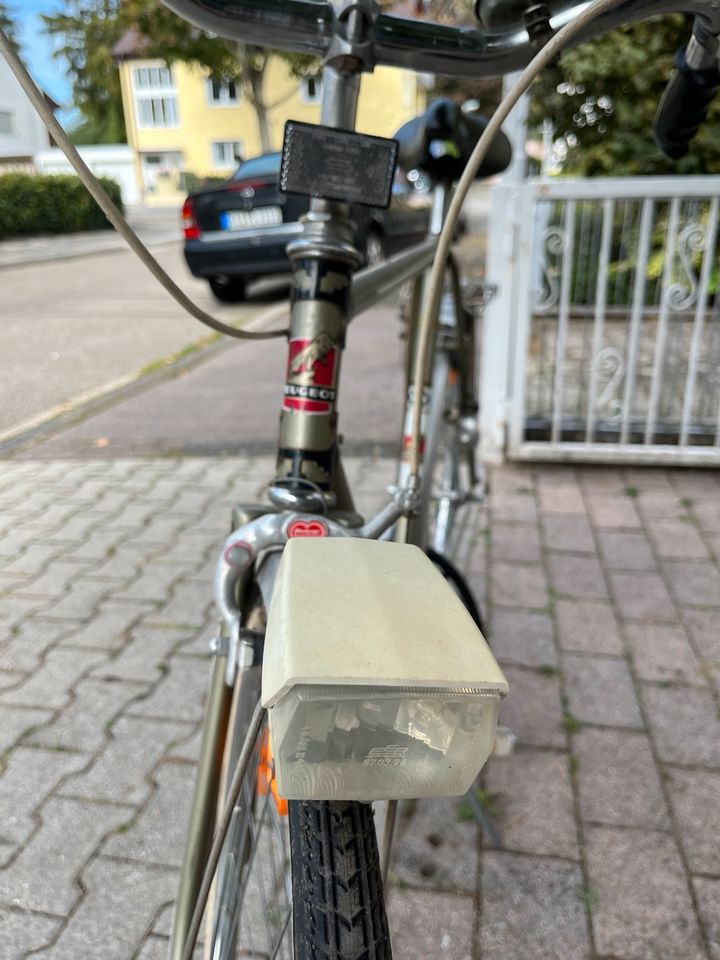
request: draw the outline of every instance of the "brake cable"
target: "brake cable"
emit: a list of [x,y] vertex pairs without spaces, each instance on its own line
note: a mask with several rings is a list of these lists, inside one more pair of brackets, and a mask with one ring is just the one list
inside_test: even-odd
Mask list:
[[[265,331],[251,331],[237,328],[221,321],[198,306],[175,282],[158,262],[138,236],[83,159],[57,120],[38,87],[33,80],[22,61],[12,47],[4,31],[0,27],[0,50],[11,70],[55,141],[59,146],[77,175],[112,225],[151,273],[184,310],[194,318],[217,332],[239,339],[258,340],[287,336],[288,328]],[[280,308],[276,307],[255,318],[254,322],[272,321],[287,313],[287,307],[283,304]]]
[[[473,150],[455,190],[440,233],[434,261],[429,278],[423,312],[418,326],[417,345],[413,375],[417,398],[424,383],[429,366],[434,329],[444,284],[445,268],[457,222],[467,193],[501,126],[514,106],[538,75],[588,23],[626,0],[594,0],[575,18],[559,30],[533,58],[498,106]],[[413,408],[408,448],[410,483],[419,484],[422,417],[422,403],[416,399]]]

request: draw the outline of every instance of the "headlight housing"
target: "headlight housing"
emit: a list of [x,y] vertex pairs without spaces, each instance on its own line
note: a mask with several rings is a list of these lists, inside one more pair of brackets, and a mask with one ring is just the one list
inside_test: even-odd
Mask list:
[[508,686],[484,639],[453,590],[420,549],[409,545],[356,539],[294,539],[285,548],[274,589],[267,627],[263,672],[263,703],[268,707],[272,749],[279,792],[289,799],[342,799],[369,800],[463,794],[467,790],[493,749],[499,703]]

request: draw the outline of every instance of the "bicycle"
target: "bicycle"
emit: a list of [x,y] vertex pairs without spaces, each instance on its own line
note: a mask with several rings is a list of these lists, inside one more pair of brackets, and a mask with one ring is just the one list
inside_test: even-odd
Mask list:
[[[426,460],[436,467],[418,487],[413,518],[401,516],[410,467],[401,459],[392,503],[377,517],[364,526],[345,487],[338,462],[334,482],[318,460],[274,479],[269,496],[277,512],[268,516],[266,506],[237,507],[216,580],[216,598],[225,612],[224,630],[215,647],[232,662],[238,659],[243,628],[250,642],[261,643],[265,626],[263,604],[252,582],[239,584],[235,570],[246,561],[298,536],[378,537],[420,544],[456,590],[479,626],[480,616],[469,588],[450,558],[462,506],[479,496],[480,474],[475,461],[477,399],[475,395],[475,315],[463,305],[460,273],[456,260],[449,259],[447,288],[441,300],[433,368],[422,390]],[[247,666],[238,674],[227,726],[231,733],[220,778],[219,795],[229,794],[228,773],[237,767],[242,744],[255,737],[255,746],[228,827],[227,851],[219,859],[216,883],[210,898],[208,937],[212,957],[233,957],[238,950],[274,956],[290,923],[289,903],[303,901],[297,889],[293,897],[283,871],[293,857],[306,878],[318,844],[350,844],[350,865],[334,867],[339,877],[323,895],[314,887],[315,908],[325,910],[330,896],[338,919],[332,926],[338,938],[359,905],[343,887],[341,875],[356,872],[370,882],[360,913],[384,942],[388,936],[381,896],[380,859],[375,843],[375,825],[371,808],[363,802],[306,803],[282,801],[268,760],[267,729],[250,715],[261,694],[260,665],[247,649]],[[404,260],[432,254],[447,206],[451,184],[485,126],[484,119],[464,114],[450,101],[440,100],[398,132],[401,162],[407,170],[419,168],[436,182],[428,239],[421,254],[412,251]],[[335,390],[333,346],[337,330],[303,330],[296,348],[291,333],[285,411],[322,406],[326,391]],[[407,395],[403,444],[409,446],[415,394],[412,372],[423,280],[415,279],[405,309]],[[352,311],[363,309],[378,283],[384,294],[403,279],[402,256],[356,277]],[[277,876],[249,881],[265,831],[278,841]],[[504,169],[510,160],[509,143],[500,135],[481,174],[487,177]],[[250,925],[241,923],[248,896],[264,899],[265,937]],[[313,940],[318,926],[308,913],[293,913],[295,939]],[[277,571],[266,568],[258,587],[266,601]],[[336,946],[338,956],[351,955],[357,946],[352,928],[349,941]],[[307,250],[301,243],[289,252],[307,272]],[[232,601],[249,589],[252,596],[239,618]],[[436,149],[442,142],[462,145],[459,157]],[[394,828],[396,808],[392,802],[385,818],[388,837]],[[222,688],[224,700],[233,685],[226,667]],[[386,868],[390,849],[389,838],[382,853]],[[315,420],[309,420],[308,432],[316,431]],[[279,462],[286,456],[282,440]],[[197,817],[207,825],[207,812]],[[337,905],[344,892],[347,904]],[[315,376],[307,377],[310,362]],[[184,943],[185,929],[176,941]]]
[[[277,475],[270,488],[271,505],[237,506],[216,574],[215,593],[224,628],[213,643],[215,662],[171,950],[173,960],[191,957],[208,895],[205,949],[213,959],[249,954],[269,957],[386,958],[391,952],[382,883],[389,862],[395,817],[408,742],[430,738],[431,707],[418,719],[399,721],[406,687],[395,688],[394,727],[397,743],[378,747],[372,736],[392,696],[363,688],[358,696],[332,686],[334,740],[309,729],[329,684],[358,666],[341,662],[341,652],[326,647],[320,684],[303,686],[283,723],[288,731],[304,709],[293,763],[275,765],[261,699],[281,713],[277,693],[291,676],[287,664],[262,658],[264,647],[288,620],[296,647],[288,650],[296,670],[315,642],[302,605],[310,591],[307,557],[315,559],[324,579],[338,590],[352,586],[342,566],[332,562],[368,540],[390,539],[426,548],[457,586],[463,582],[448,557],[462,504],[472,498],[480,478],[475,466],[474,319],[461,304],[459,275],[448,248],[465,190],[491,152],[501,121],[537,72],[571,39],[577,42],[630,20],[678,8],[672,0],[599,0],[582,10],[566,4],[520,4],[506,0],[478,0],[483,33],[395,18],[363,0],[336,8],[309,0],[166,0],[168,6],[211,32],[324,56],[322,123],[326,132],[353,129],[360,74],[376,62],[438,72],[503,74],[532,61],[488,126],[447,106],[432,108],[399,137],[404,162],[419,166],[439,161],[430,238],[422,245],[350,279],[357,262],[341,196],[321,185],[300,239],[289,250],[295,271],[289,354]],[[335,411],[343,333],[350,316],[433,264],[431,277],[414,281],[410,302],[404,449],[396,487],[389,504],[367,523],[356,514],[339,458]],[[656,117],[656,138],[669,155],[682,156],[720,84],[716,58],[720,19],[712,4],[689,0],[684,8],[696,16],[693,37],[678,62]],[[316,752],[324,742],[328,755],[357,747],[358,729],[369,739],[353,787],[336,788]],[[393,590],[406,572],[437,589],[424,566],[405,553],[393,569]],[[341,596],[332,609],[331,625],[340,638],[358,627],[345,621],[353,596]],[[389,797],[379,850],[370,799]],[[389,593],[368,563],[362,570],[372,585],[364,600]],[[484,664],[494,700],[505,690],[491,658]],[[413,782],[417,795],[439,790],[437,772]],[[177,296],[200,320],[233,335],[244,335],[213,320]],[[474,741],[476,770],[493,747]],[[494,735],[493,707],[482,727],[486,742]],[[460,616],[445,594],[437,594],[444,613]],[[318,772],[318,784],[303,795],[302,779]],[[336,541],[340,551],[311,547]],[[460,177],[453,200],[448,184]],[[285,801],[283,792],[306,797]],[[374,151],[392,149],[375,141]],[[350,166],[360,181],[364,170]]]

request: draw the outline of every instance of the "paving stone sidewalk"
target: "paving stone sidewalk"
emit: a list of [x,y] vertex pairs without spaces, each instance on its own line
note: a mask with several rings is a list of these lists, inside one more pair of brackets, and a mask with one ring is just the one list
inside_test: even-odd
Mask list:
[[[510,467],[494,471],[488,504],[474,509],[465,528],[465,567],[488,616],[489,638],[512,686],[503,717],[518,733],[519,745],[511,759],[489,761],[480,794],[502,833],[503,849],[490,850],[463,802],[437,800],[408,805],[403,813],[389,899],[396,960],[445,957],[461,960],[720,960],[720,481],[716,472]],[[172,902],[178,878],[208,671],[207,640],[213,629],[210,587],[214,558],[234,501],[257,498],[271,470],[266,459],[176,459],[0,461],[0,960],[153,960],[165,957]],[[363,509],[373,509],[393,474],[389,460],[356,459],[348,464]]]

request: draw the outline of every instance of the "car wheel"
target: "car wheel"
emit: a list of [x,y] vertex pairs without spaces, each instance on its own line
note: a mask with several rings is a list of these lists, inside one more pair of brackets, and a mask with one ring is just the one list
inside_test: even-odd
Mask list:
[[208,282],[212,292],[219,301],[227,303],[235,303],[243,301],[245,297],[245,282],[244,278],[222,275],[209,278]]
[[386,259],[382,240],[379,234],[374,230],[369,232],[365,241],[364,252],[365,266],[374,266],[381,263]]

